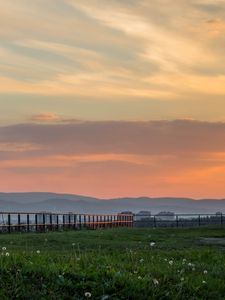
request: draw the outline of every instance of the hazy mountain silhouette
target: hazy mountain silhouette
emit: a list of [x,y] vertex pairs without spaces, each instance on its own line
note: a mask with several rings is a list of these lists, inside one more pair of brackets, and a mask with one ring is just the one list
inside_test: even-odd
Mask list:
[[225,213],[225,199],[208,199],[196,200],[188,198],[150,198],[146,197],[132,198],[120,198],[104,200],[95,198],[69,194],[43,193],[0,193],[0,211],[35,211],[69,212],[86,213],[115,213],[127,210],[135,212],[142,210],[148,210],[154,213],[161,211],[172,211],[178,213],[214,213],[218,211]]

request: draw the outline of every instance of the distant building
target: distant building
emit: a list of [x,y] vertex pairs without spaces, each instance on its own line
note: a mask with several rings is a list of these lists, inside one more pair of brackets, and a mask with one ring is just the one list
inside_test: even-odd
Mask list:
[[135,220],[138,221],[150,220],[151,218],[151,212],[149,211],[142,211],[138,212],[135,216]]
[[173,212],[165,211],[161,211],[163,212],[158,212],[160,213],[156,214],[156,216],[158,220],[173,221],[175,218],[175,213]]
[[216,216],[220,216],[224,213],[221,212],[216,212]]
[[134,213],[130,211],[122,211],[122,212],[118,214],[120,214],[133,215]]

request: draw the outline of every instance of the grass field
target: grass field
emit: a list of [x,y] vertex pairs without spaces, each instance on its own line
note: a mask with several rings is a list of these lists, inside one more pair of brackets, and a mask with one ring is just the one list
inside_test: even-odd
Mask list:
[[175,229],[122,229],[69,231],[37,234],[0,234],[0,299],[98,299],[102,300],[111,299],[205,299],[225,299],[225,228]]

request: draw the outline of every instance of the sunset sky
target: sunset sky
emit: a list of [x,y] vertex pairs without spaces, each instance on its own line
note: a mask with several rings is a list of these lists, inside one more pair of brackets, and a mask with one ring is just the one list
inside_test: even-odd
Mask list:
[[225,198],[225,0],[37,0],[0,0],[0,192],[45,191],[80,194],[104,198],[128,196],[169,196],[203,198]]

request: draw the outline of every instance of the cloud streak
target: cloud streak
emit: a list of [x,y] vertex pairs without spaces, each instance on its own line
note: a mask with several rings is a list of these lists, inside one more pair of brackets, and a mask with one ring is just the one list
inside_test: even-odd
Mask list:
[[26,178],[30,190],[43,190],[42,184],[45,179],[44,187],[48,190],[56,190],[60,192],[71,192],[94,195],[103,197],[125,195],[136,195],[140,194],[151,195],[167,195],[204,197],[212,195],[222,197],[224,189],[225,161],[225,123],[218,123],[200,122],[192,120],[179,120],[175,121],[125,122],[106,121],[102,122],[79,121],[53,124],[35,124],[31,123],[4,127],[0,127],[0,151],[1,167],[0,176],[2,189],[7,191],[8,181],[12,181],[15,185],[15,189],[23,190],[27,189]]

